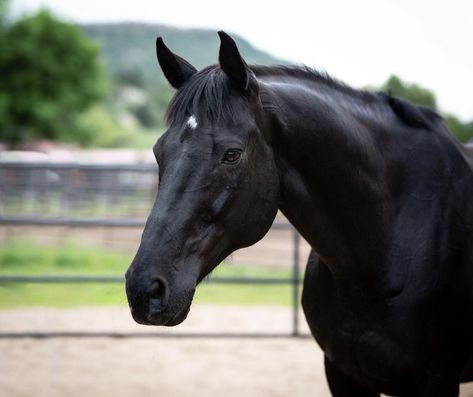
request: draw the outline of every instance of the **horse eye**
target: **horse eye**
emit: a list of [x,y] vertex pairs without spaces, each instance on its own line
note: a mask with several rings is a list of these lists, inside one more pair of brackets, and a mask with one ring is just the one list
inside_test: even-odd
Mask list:
[[241,150],[237,149],[229,149],[225,154],[222,160],[223,163],[229,164],[233,164],[237,162],[240,158],[241,154]]

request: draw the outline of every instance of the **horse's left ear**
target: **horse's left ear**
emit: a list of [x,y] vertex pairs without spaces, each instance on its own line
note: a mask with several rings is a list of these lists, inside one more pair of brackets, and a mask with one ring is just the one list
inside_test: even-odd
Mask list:
[[164,43],[163,38],[159,37],[156,40],[156,50],[158,61],[165,76],[168,81],[174,88],[179,89],[197,70],[188,62],[182,58],[170,51],[168,47]]
[[235,42],[229,35],[222,31],[218,31],[221,43],[219,53],[219,63],[221,68],[231,80],[235,87],[243,92],[249,92],[253,88],[257,86],[254,75],[240,54]]

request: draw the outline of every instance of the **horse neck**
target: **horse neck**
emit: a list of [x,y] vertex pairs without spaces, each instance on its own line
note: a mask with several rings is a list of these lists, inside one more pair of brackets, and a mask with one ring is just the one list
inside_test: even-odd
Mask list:
[[333,274],[340,279],[366,278],[366,274],[374,275],[385,248],[383,242],[387,240],[388,225],[391,214],[384,161],[379,152],[373,133],[355,113],[350,113],[342,106],[346,97],[334,98],[326,88],[319,90],[306,84],[278,84],[266,84],[266,94],[271,97],[268,113],[271,127],[270,136],[280,177],[281,195],[280,209],[331,269]]

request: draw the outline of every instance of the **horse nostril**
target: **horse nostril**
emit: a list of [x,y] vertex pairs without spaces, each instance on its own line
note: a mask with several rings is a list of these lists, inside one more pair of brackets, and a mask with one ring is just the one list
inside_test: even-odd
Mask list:
[[152,319],[160,314],[166,305],[167,302],[168,290],[166,282],[161,278],[155,278],[151,284],[148,295],[149,297],[148,303],[149,305],[149,311],[148,318]]

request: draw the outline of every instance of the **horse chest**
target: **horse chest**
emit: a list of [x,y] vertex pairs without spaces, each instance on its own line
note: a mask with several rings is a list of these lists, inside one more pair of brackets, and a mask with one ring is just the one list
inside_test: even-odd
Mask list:
[[305,315],[313,335],[330,361],[340,369],[349,374],[363,384],[386,390],[392,390],[409,376],[411,365],[406,350],[389,331],[389,326],[382,321],[376,310],[370,309],[359,302],[342,300],[337,296],[337,292],[333,285],[323,272],[317,272],[317,278],[309,269],[304,286],[303,303]]

